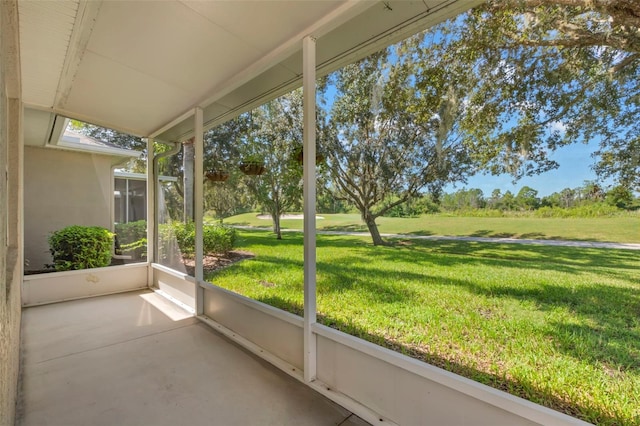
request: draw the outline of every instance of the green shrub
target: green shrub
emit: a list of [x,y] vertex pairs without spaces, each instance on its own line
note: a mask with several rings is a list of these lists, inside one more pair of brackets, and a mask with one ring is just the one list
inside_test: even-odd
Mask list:
[[51,234],[48,239],[51,253],[53,257],[53,267],[58,271],[74,270],[103,267],[110,265],[113,239],[113,235],[109,230],[99,227],[75,226],[69,226]]
[[140,259],[146,256],[147,246],[147,229],[146,220],[140,220],[140,221],[118,224],[115,225],[116,238],[117,242],[118,254],[128,255],[135,259]]
[[[421,196],[411,199],[408,201],[395,206],[387,211],[384,215],[386,217],[418,217],[423,214],[431,214],[440,212],[440,208],[438,204],[433,201],[431,197],[427,195],[428,196]],[[398,197],[392,197],[391,202],[396,201]]]
[[237,234],[236,229],[220,225],[203,225],[203,246],[205,254],[225,254],[232,250],[233,250],[236,240]]
[[552,218],[584,218],[607,217],[619,216],[622,212],[617,208],[604,203],[592,203],[569,208],[553,207],[546,206],[540,208],[534,212],[535,217]]
[[[190,223],[175,222],[165,225],[161,225],[159,230],[161,246],[169,248],[174,238],[182,254],[189,257],[194,256],[195,244],[195,223]],[[203,224],[203,251],[205,255],[221,254],[225,254],[232,250],[236,241],[236,229],[217,224]]]

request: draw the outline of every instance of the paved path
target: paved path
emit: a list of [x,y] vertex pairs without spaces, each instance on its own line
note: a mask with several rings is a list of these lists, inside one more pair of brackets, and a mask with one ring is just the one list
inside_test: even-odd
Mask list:
[[[640,250],[640,243],[622,243],[583,241],[555,240],[529,239],[505,238],[476,237],[460,236],[442,236],[432,235],[426,236],[406,234],[381,234],[381,237],[423,240],[445,240],[495,243],[518,244],[530,244],[554,246],[593,248],[623,249],[628,250]],[[371,236],[368,232],[328,231],[319,229],[316,233],[326,235],[343,235],[365,237]],[[267,230],[271,228],[262,227],[239,226],[233,226],[240,229],[246,229]],[[302,230],[296,229],[282,229],[283,232],[302,232]]]

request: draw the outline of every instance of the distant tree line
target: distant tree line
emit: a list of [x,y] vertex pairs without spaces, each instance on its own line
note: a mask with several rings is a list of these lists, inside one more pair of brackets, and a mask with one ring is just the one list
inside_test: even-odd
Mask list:
[[388,216],[405,217],[438,212],[470,212],[479,210],[505,212],[540,212],[542,216],[546,215],[553,216],[552,210],[575,210],[574,214],[565,215],[583,215],[594,216],[602,214],[610,214],[620,210],[640,210],[640,197],[634,195],[631,190],[621,185],[605,188],[594,181],[586,181],[582,186],[574,188],[567,188],[543,197],[538,196],[539,191],[528,186],[524,186],[515,194],[509,190],[494,189],[489,195],[485,195],[482,190],[477,188],[463,189],[450,193],[445,193],[437,198],[430,195],[425,195],[404,206],[404,208],[395,210]]

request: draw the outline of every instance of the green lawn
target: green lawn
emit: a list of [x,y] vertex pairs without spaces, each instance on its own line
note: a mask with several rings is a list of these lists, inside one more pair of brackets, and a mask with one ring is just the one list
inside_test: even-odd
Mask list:
[[[325,324],[476,380],[592,422],[602,424],[640,424],[640,252],[634,251],[439,241],[397,241],[393,247],[373,247],[367,238],[318,235],[317,274],[319,320]],[[240,231],[239,248],[253,252],[257,256],[206,277],[215,284],[300,315],[303,301],[302,235],[297,233],[288,234],[278,242],[269,231]]]
[[[640,215],[596,218],[565,218],[505,217],[468,217],[437,215],[426,215],[416,218],[393,218],[381,217],[377,221],[381,233],[399,234],[501,237],[532,239],[552,239],[634,243],[640,242]],[[322,214],[323,219],[317,219],[317,228],[325,230],[367,231],[358,214]],[[225,223],[229,224],[268,227],[272,226],[270,220],[258,219],[256,213],[247,213],[224,219]],[[280,222],[284,229],[302,229],[302,219],[284,219]]]

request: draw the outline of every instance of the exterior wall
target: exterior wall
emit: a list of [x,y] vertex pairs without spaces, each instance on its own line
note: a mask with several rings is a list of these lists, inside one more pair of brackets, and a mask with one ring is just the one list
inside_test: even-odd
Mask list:
[[22,112],[19,57],[17,53],[18,31],[17,5],[15,1],[1,1],[0,6],[0,343],[0,425],[14,425],[18,387],[20,340],[20,324],[21,312],[20,307],[22,268],[22,236],[21,207],[22,185],[21,181],[22,165]]
[[106,156],[53,149],[25,147],[24,201],[25,247],[26,270],[42,270],[46,264],[52,263],[47,240],[50,233],[70,225],[101,226],[110,230],[113,193],[111,171],[111,158]]

